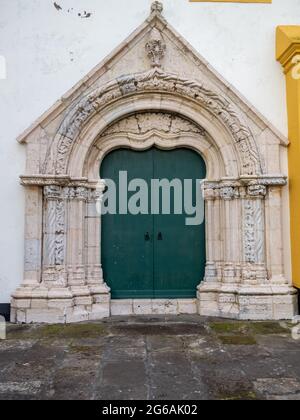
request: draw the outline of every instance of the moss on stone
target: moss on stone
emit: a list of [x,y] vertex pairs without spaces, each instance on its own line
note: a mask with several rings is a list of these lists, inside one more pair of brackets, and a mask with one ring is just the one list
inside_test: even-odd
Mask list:
[[235,322],[230,321],[226,322],[215,322],[209,323],[210,328],[215,332],[218,333],[222,333],[239,334],[244,332],[248,330],[248,327],[246,323],[240,322]]
[[228,394],[222,394],[218,396],[218,399],[222,400],[233,401],[243,401],[258,400],[258,398],[255,392],[253,391],[242,391],[238,393]]
[[35,327],[28,325],[9,325],[7,329],[7,340],[24,340],[34,338],[34,333]]
[[256,340],[253,336],[243,335],[221,335],[217,337],[221,340],[221,342],[226,345],[255,345],[257,344]]
[[71,324],[62,326],[60,331],[59,333],[59,337],[64,338],[96,338],[106,333],[106,329],[102,324],[92,323],[87,324],[83,323],[78,323],[80,324]]
[[24,326],[16,326],[16,328],[11,328],[8,332],[8,339],[45,339],[62,338],[66,339],[87,338],[96,338],[106,333],[106,329],[103,324],[93,323],[85,324],[87,323],[80,323],[76,324],[69,324],[65,325],[59,324],[44,325]]
[[250,323],[249,326],[255,334],[262,335],[283,334],[289,333],[290,331],[287,327],[283,327],[280,323],[276,322],[258,322],[254,323]]
[[243,334],[248,335],[261,335],[284,334],[289,333],[289,329],[288,326],[284,327],[278,322],[250,322],[252,321],[246,322],[236,322],[229,321],[225,322],[213,322],[209,324],[210,328],[217,334],[228,334],[239,335]]

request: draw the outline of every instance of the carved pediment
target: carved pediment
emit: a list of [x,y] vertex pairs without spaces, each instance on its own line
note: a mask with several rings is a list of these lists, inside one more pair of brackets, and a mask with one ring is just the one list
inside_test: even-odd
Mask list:
[[[181,99],[191,102],[191,109],[195,106],[206,111],[208,119],[220,124],[231,137],[237,156],[233,157],[240,166],[239,171],[241,175],[259,175],[265,172],[264,144],[261,149],[257,137],[261,136],[265,142],[286,144],[286,140],[278,134],[272,126],[227,84],[223,80],[206,62],[168,23],[162,15],[163,8],[160,2],[154,2],[148,19],[123,43],[106,59],[93,70],[18,139],[30,143],[43,143],[43,148],[33,148],[28,156],[30,173],[60,176],[68,175],[69,161],[80,136],[91,121],[102,117],[104,111],[122,101],[134,101],[139,97],[152,98],[154,94],[177,98],[179,111]],[[108,125],[114,124],[121,118],[116,115],[116,121],[108,121]],[[107,127],[96,135],[101,136]],[[161,109],[166,114],[168,109]],[[207,127],[202,125],[208,132]]]

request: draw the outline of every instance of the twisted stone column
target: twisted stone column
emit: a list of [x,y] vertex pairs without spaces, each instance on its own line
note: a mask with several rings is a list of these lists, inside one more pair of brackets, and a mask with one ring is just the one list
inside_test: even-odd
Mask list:
[[265,198],[267,191],[265,185],[248,185],[243,202],[243,256],[244,260],[243,265],[243,283],[257,285],[266,284],[267,280],[266,259],[265,228]]
[[224,253],[223,282],[226,283],[236,284],[240,283],[241,273],[241,255],[240,251],[241,247],[241,226],[240,224],[241,208],[240,194],[239,187],[229,182],[221,184],[220,195],[222,201],[223,217],[224,241]]
[[68,230],[67,253],[68,279],[68,286],[84,286],[86,283],[86,278],[84,256],[84,221],[86,212],[86,208],[88,196],[88,190],[84,187],[73,187],[65,189],[65,193],[68,200]]
[[60,286],[64,287],[66,284],[65,259],[65,240],[66,236],[65,205],[65,201],[62,187],[54,185],[44,187],[44,234],[43,257],[43,270],[42,279],[44,284],[50,287],[53,286]]

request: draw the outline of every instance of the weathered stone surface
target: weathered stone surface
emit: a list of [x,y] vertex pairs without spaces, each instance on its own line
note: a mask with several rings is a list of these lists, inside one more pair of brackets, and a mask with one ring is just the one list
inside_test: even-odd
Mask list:
[[299,342],[292,339],[290,324],[275,322],[246,322],[201,318],[195,315],[167,316],[114,317],[101,322],[66,325],[8,325],[7,340],[0,340],[0,399],[35,399],[122,400],[213,400],[300,399]]

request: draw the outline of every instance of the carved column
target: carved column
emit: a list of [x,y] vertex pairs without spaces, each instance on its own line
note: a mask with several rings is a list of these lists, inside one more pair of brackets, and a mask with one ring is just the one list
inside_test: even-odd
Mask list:
[[266,187],[263,185],[254,184],[247,187],[245,196],[243,200],[243,253],[244,257],[243,278],[243,283],[257,285],[265,284],[267,281],[266,258],[265,231],[265,205]]
[[215,244],[216,238],[215,233],[219,226],[216,211],[217,207],[218,209],[219,200],[216,200],[217,195],[217,191],[213,184],[203,184],[203,192],[205,203],[205,212],[206,234],[206,258],[205,281],[212,283],[218,282],[217,270],[217,266],[215,258],[216,248],[215,249],[216,243]]
[[214,239],[213,244],[214,260],[216,265],[217,275],[217,282],[220,283],[222,282],[223,271],[224,257],[224,233],[222,229],[223,220],[222,219],[222,210],[221,206],[222,202],[219,189],[215,190],[215,199],[213,203],[213,227],[212,225],[213,233],[213,237]]
[[67,253],[68,286],[84,286],[86,282],[85,277],[84,246],[84,220],[86,212],[86,207],[88,195],[88,190],[84,187],[72,187],[64,189],[67,197],[68,197],[68,230]]
[[288,283],[284,271],[284,249],[282,211],[282,190],[284,182],[278,185],[270,185],[268,188],[268,195],[266,201],[266,227],[269,240],[266,245],[266,251],[268,258],[268,266],[270,270],[271,283],[280,285]]
[[25,208],[26,212],[25,225],[25,257],[24,278],[22,286],[31,286],[33,287],[37,285],[41,282],[41,274],[42,268],[41,264],[42,256],[42,238],[43,202],[43,189],[37,186],[31,186],[26,188],[25,197]]
[[240,196],[239,187],[230,183],[221,184],[220,193],[220,198],[222,199],[223,217],[224,245],[224,257],[223,280],[224,283],[231,283],[236,284],[240,283],[241,273],[241,260],[240,256],[241,240],[240,218],[241,212]]
[[53,185],[44,187],[44,241],[43,264],[43,274],[42,278],[45,285],[50,286],[60,286],[64,287],[66,284],[65,261],[65,202],[62,188],[58,186]]
[[86,256],[87,285],[98,285],[103,284],[103,275],[101,263],[101,217],[100,210],[101,202],[105,186],[104,182],[99,184],[98,188],[90,190],[88,196],[88,200],[86,210],[85,226],[86,234],[86,248],[85,250]]
[[96,189],[89,190],[85,221],[85,228],[86,236],[85,245],[87,284],[92,297],[92,313],[89,319],[97,319],[111,315],[110,314],[110,289],[104,282],[101,261],[101,203],[105,186],[104,181],[100,181],[98,184]]

